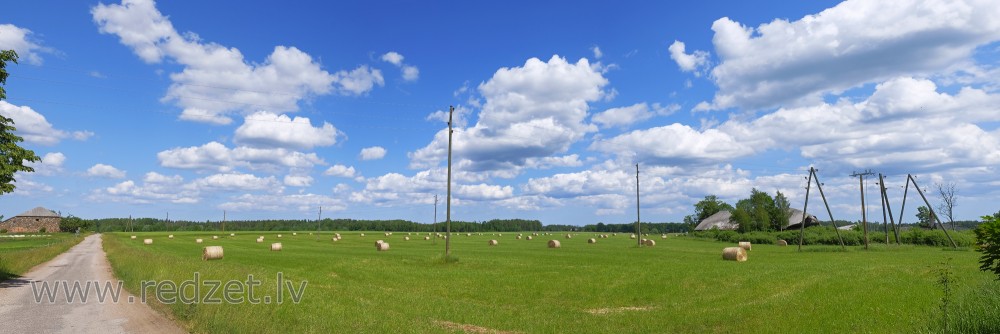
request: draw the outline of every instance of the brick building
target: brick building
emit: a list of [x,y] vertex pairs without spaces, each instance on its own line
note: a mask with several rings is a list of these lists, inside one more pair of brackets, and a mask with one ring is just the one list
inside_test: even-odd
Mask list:
[[8,219],[0,223],[0,230],[5,230],[9,233],[35,233],[39,232],[44,228],[45,232],[59,232],[61,219],[60,215],[50,210],[41,207],[37,207],[33,209],[16,216]]

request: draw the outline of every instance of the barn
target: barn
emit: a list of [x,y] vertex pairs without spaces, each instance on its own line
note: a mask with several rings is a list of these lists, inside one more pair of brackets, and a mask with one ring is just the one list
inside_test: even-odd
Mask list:
[[0,223],[0,230],[5,230],[9,233],[38,233],[43,231],[48,233],[60,231],[60,227],[61,218],[59,214],[42,207],[37,207],[8,219]]
[[[724,210],[708,217],[699,223],[695,228],[696,231],[709,230],[717,228],[720,230],[737,230],[737,225],[731,222],[730,219],[732,215],[730,211]],[[790,214],[788,224],[782,229],[799,229],[803,218],[804,212],[797,209],[791,208],[788,210]],[[807,226],[819,225],[819,220],[813,215],[806,215],[805,225]]]

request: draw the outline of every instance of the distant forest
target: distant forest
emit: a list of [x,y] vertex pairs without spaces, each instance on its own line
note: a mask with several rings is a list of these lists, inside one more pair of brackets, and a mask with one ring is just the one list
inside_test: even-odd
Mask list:
[[[196,222],[192,221],[169,221],[153,218],[126,218],[82,219],[73,217],[68,219],[64,218],[63,230],[72,231],[78,226],[82,229],[103,232],[128,231],[313,231],[387,231],[410,232],[445,232],[445,221],[434,224],[424,224],[406,220],[368,220],[346,219],[298,220],[261,220],[215,221]],[[537,220],[513,219],[495,219],[482,222],[451,221],[452,232],[505,232],[528,231],[566,231],[591,232],[634,233],[635,224],[607,224],[601,223],[582,226],[566,225],[545,225]],[[642,222],[641,227],[643,233],[675,233],[688,231],[689,226],[679,223],[650,223]]]

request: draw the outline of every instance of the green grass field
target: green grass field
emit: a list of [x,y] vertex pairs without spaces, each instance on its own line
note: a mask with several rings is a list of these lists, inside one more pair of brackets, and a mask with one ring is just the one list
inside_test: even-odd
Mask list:
[[[238,232],[235,238],[219,232],[220,240],[211,240],[211,234],[175,232],[175,239],[167,239],[167,233],[137,233],[136,241],[121,233],[106,234],[104,245],[117,277],[125,281],[129,291],[137,292],[142,280],[191,280],[197,271],[201,280],[246,280],[248,273],[264,283],[254,294],[276,296],[276,272],[280,272],[297,287],[300,280],[309,281],[300,303],[272,304],[151,304],[170,313],[194,332],[456,332],[486,330],[534,333],[577,332],[673,332],[696,333],[769,332],[923,332],[936,329],[943,292],[937,283],[942,269],[949,269],[953,297],[974,294],[996,278],[978,270],[977,252],[917,246],[881,246],[868,251],[855,247],[843,253],[837,247],[813,246],[799,253],[794,246],[754,245],[747,262],[739,263],[721,260],[722,248],[735,245],[672,236],[667,239],[654,236],[657,246],[639,248],[624,234],[587,244],[593,233],[582,233],[569,240],[564,235],[538,236],[531,240],[515,240],[516,233],[472,235],[455,234],[452,244],[457,263],[443,264],[444,239],[426,241],[415,233],[404,242],[405,232],[386,237],[380,232],[343,234],[342,241],[331,242],[331,231],[315,236],[303,233],[278,239],[276,233]],[[203,246],[223,245],[226,258],[216,261],[201,261]],[[378,253],[373,245],[378,238],[390,242],[391,250]],[[563,248],[547,249],[548,239],[560,239]],[[269,251],[270,242],[282,242],[282,252]],[[154,238],[154,245],[142,245],[142,238]],[[499,246],[487,246],[489,239],[499,239]],[[265,235],[265,243],[254,242],[258,235]],[[205,244],[195,244],[195,237],[205,238]]]
[[82,241],[84,237],[77,237],[73,234],[67,233],[55,233],[42,236],[26,237],[21,238],[5,237],[0,238],[0,281],[22,275],[33,267],[49,260],[60,254]]

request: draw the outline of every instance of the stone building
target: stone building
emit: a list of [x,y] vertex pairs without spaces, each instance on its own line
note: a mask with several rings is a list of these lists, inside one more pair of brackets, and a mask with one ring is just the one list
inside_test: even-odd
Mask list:
[[5,230],[9,233],[39,233],[44,227],[44,231],[49,233],[54,232],[59,232],[61,219],[60,215],[50,210],[41,207],[37,207],[33,209],[10,218],[0,223],[0,230]]

